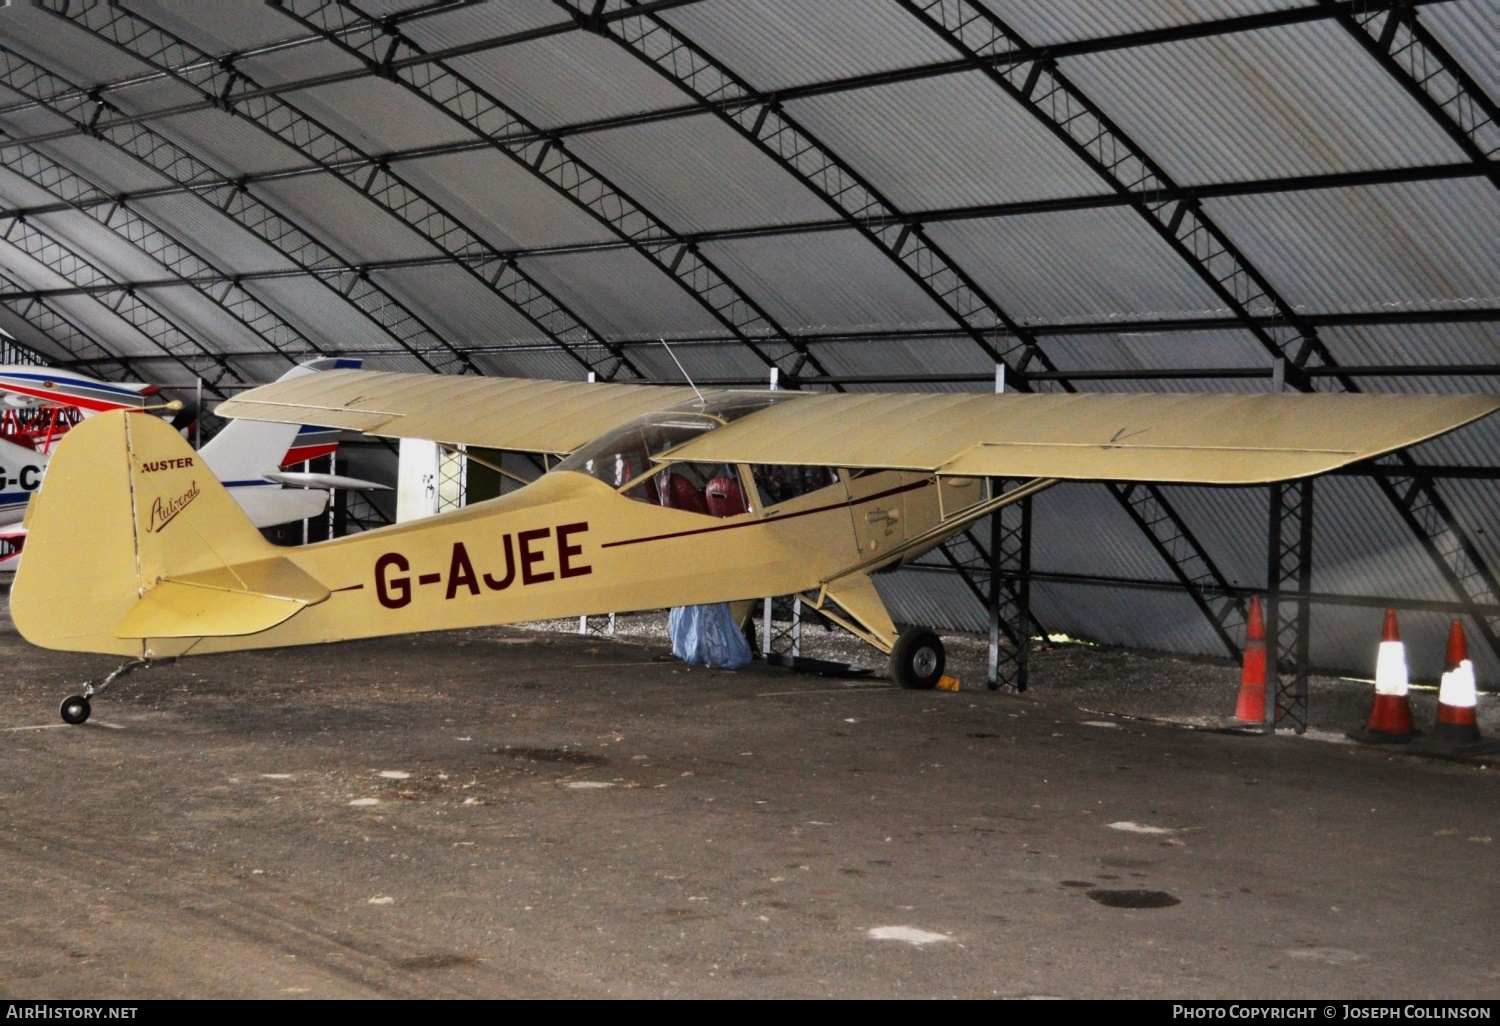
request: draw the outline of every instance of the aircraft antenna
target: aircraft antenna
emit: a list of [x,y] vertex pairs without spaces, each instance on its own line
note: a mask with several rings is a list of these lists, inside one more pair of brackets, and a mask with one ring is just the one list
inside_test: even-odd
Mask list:
[[670,348],[663,338],[659,338],[659,340],[671,357],[682,373],[684,377],[697,395],[701,405],[706,402],[705,398],[681,363]]

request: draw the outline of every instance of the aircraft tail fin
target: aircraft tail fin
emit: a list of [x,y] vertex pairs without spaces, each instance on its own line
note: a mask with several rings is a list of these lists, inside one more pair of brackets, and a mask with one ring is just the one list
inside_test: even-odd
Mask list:
[[[339,433],[327,429],[235,418],[200,449],[202,458],[220,480],[228,485],[262,483],[266,474],[280,471],[282,467],[329,454],[337,449]],[[321,371],[337,369],[357,369],[362,366],[362,360],[343,358],[324,358],[298,364],[277,380],[285,381]]]
[[112,412],[90,418],[69,432],[53,455],[45,485],[32,501],[25,554],[12,589],[11,614],[17,628],[29,642],[51,648],[138,656],[178,654],[185,645],[168,640],[261,631],[328,597],[329,592],[267,542],[201,459],[169,425],[154,417]]

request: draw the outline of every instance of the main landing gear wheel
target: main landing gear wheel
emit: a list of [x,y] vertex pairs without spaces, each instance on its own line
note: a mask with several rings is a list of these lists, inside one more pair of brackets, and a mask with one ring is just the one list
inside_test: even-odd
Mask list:
[[81,695],[76,695],[66,698],[61,704],[60,713],[63,720],[67,723],[73,725],[83,724],[89,717],[91,713],[91,704],[88,699]]
[[945,665],[945,650],[942,642],[934,632],[925,628],[909,627],[900,633],[890,656],[892,679],[903,688],[921,690],[930,690],[935,688],[942,676]]

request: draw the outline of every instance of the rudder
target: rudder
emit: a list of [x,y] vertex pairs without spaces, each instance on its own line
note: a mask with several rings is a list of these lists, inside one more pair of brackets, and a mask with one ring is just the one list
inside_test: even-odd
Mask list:
[[165,579],[207,574],[238,564],[277,559],[278,550],[262,537],[199,457],[169,425],[149,415],[113,411],[90,418],[69,432],[53,455],[44,484],[30,505],[26,554],[12,589],[11,616],[21,634],[33,644],[58,649],[142,655],[146,642],[114,634],[147,592]]

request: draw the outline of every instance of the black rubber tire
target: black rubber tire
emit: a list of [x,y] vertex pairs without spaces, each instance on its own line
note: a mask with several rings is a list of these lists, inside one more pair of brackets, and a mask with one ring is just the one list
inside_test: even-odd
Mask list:
[[91,713],[91,705],[88,699],[80,695],[74,695],[65,699],[60,707],[60,715],[65,722],[72,725],[80,725],[87,721]]
[[942,676],[945,665],[945,650],[942,642],[934,632],[925,628],[909,627],[901,632],[891,653],[891,678],[904,689],[930,690],[935,688]]

